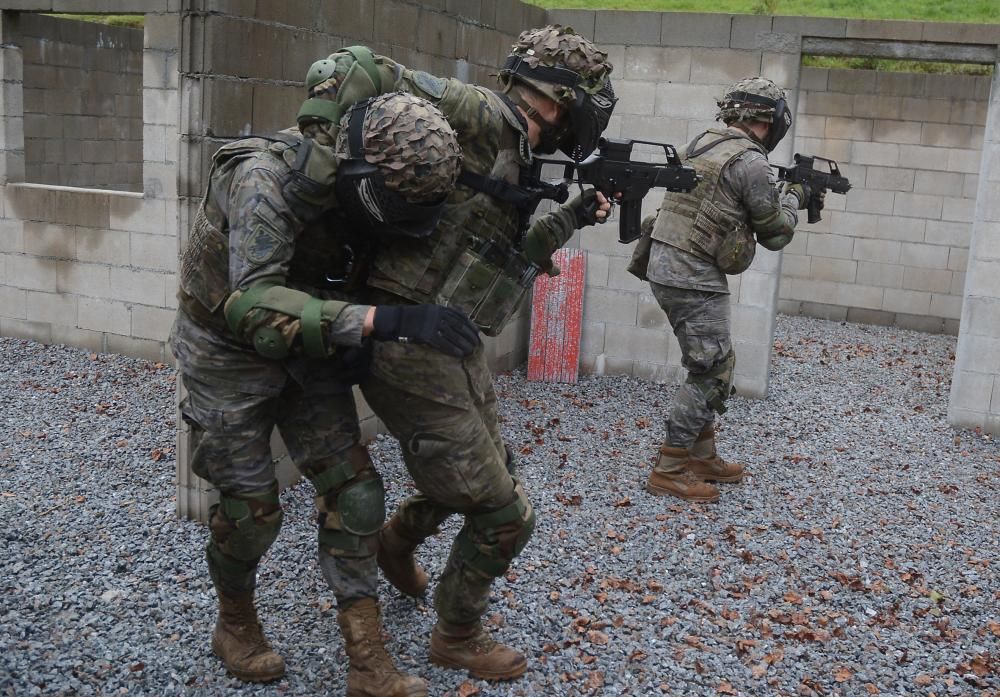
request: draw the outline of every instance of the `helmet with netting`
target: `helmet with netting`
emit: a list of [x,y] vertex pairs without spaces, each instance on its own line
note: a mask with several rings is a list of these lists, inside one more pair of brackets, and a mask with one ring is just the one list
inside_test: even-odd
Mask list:
[[440,216],[445,199],[454,188],[462,166],[462,156],[456,133],[439,110],[429,102],[413,95],[396,91],[353,104],[341,121],[334,151],[342,160],[337,173],[336,192],[339,205],[346,213],[383,231],[411,236],[422,236],[430,233]]
[[754,120],[771,123],[775,108],[779,100],[788,100],[785,92],[772,81],[760,76],[743,79],[731,86],[717,102],[719,110],[715,118],[727,124],[739,121]]
[[617,100],[611,87],[610,75],[614,67],[607,60],[607,53],[597,49],[591,41],[575,32],[572,28],[559,25],[546,26],[521,32],[499,74],[500,84],[506,92],[519,82],[527,85],[566,108],[569,115],[570,130],[559,148],[575,159],[582,159],[596,148],[598,139],[608,123]]

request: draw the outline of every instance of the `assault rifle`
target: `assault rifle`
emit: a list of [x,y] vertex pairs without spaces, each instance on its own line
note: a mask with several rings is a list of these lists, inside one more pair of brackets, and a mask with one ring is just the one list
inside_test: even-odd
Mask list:
[[[619,243],[629,243],[641,237],[641,201],[651,188],[660,187],[677,192],[691,191],[698,183],[699,177],[693,167],[682,164],[674,146],[658,142],[628,139],[600,138],[597,152],[580,162],[536,158],[533,162],[533,178],[540,180],[542,165],[556,165],[564,167],[562,181],[557,186],[566,187],[573,182],[591,185],[600,191],[611,201],[621,204]],[[631,160],[633,144],[640,143],[663,148],[666,159],[664,163],[648,163]]]
[[[835,161],[818,156],[811,156],[795,154],[794,159],[795,165],[788,167],[775,165],[779,179],[794,184],[805,184],[811,192],[810,198],[807,205],[809,223],[815,223],[821,220],[821,201],[818,195],[820,191],[825,191],[829,190],[839,194],[845,194],[852,188],[849,180],[841,175],[838,165]],[[814,160],[818,160],[828,163],[828,171],[816,170],[813,166]]]

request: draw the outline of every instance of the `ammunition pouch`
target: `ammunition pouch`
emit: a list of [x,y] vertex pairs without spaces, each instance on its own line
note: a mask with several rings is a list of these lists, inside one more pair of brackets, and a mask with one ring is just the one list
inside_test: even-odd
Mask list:
[[690,242],[700,250],[717,265],[720,270],[727,274],[739,274],[746,270],[752,262],[756,252],[756,242],[751,229],[742,217],[727,211],[709,199],[704,199],[699,207],[691,232]]
[[500,246],[489,240],[473,248],[465,249],[447,273],[437,303],[462,310],[487,336],[498,336],[531,288],[541,268],[529,261],[516,249],[503,250]]
[[206,215],[203,201],[195,215],[190,236],[180,261],[180,275],[179,284],[184,293],[200,303],[209,313],[213,313],[222,305],[229,293],[229,237],[211,224]]

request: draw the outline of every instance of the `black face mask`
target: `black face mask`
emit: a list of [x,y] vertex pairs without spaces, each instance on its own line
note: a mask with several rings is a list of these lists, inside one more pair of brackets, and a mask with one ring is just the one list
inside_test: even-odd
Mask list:
[[788,132],[792,124],[792,117],[790,112],[784,99],[779,99],[775,104],[769,129],[767,134],[762,143],[769,153],[773,151]]
[[352,223],[367,228],[376,234],[412,237],[425,237],[431,234],[439,221],[444,209],[444,199],[437,203],[421,204],[408,202],[402,195],[386,186],[384,178],[376,166],[365,161],[362,146],[362,131],[364,119],[371,99],[354,105],[349,112],[347,131],[349,158],[339,165],[336,176],[335,192],[340,209]]
[[596,149],[602,133],[607,127],[617,101],[609,77],[600,90],[592,95],[584,93],[577,88],[578,97],[577,104],[570,108],[571,136],[561,144],[560,148],[564,153],[577,162],[581,161]]

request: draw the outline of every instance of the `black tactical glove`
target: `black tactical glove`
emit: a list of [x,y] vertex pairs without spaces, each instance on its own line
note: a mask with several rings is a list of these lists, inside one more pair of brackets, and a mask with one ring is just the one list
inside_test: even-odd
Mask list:
[[428,345],[449,355],[460,358],[470,355],[480,344],[478,328],[465,314],[455,309],[431,304],[417,305],[380,305],[376,307],[373,323],[372,338],[383,341],[409,341]]
[[[600,207],[597,196],[597,190],[592,188],[586,190],[564,205],[574,216],[577,229],[596,224],[598,221],[596,214]],[[599,222],[604,222],[605,218]]]
[[807,208],[812,193],[810,185],[803,183],[797,183],[786,186],[784,193],[794,193],[796,196],[798,201],[797,206],[798,210],[803,210]]

